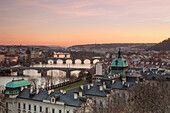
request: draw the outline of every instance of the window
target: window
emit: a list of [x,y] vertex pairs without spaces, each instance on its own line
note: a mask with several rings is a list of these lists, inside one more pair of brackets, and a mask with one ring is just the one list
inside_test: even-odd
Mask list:
[[[8,102],[6,102],[6,109],[8,109]],[[6,110],[6,113],[8,113],[8,110]]]
[[18,108],[20,108],[20,103],[18,103]]
[[34,105],[34,111],[36,111],[36,105]]
[[6,102],[6,108],[8,108],[8,102]]
[[48,113],[48,108],[46,108],[46,113]]
[[23,109],[25,109],[25,103],[23,103]]
[[61,109],[60,111],[59,109],[59,113],[62,113]]
[[52,99],[52,102],[55,102],[55,99]]
[[117,60],[115,61],[116,65],[118,65],[118,61]]
[[29,104],[29,110],[31,110],[31,104]]
[[52,113],[55,113],[55,109],[52,109]]
[[40,112],[42,112],[42,107],[40,105]]

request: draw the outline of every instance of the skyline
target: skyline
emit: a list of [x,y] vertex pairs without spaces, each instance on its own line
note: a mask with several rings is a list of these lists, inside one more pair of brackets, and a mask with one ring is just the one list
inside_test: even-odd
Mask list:
[[70,1],[64,0],[14,0],[0,0],[0,35],[1,45],[20,45],[18,44],[27,45],[41,45],[66,46],[86,44],[103,43],[158,43],[166,39],[170,36],[170,1],[166,0],[163,1],[159,0],[145,0],[141,1],[133,0],[104,0],[106,1],[98,0],[68,0]]

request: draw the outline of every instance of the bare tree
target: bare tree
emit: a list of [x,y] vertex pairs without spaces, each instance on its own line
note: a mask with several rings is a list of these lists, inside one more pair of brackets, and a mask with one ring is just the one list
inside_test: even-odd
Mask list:
[[38,84],[38,79],[34,78],[29,78],[28,80],[35,89],[37,88]]
[[0,94],[0,113],[2,110],[2,113],[4,113],[8,111],[8,108],[6,102],[6,98],[4,94]]
[[138,85],[133,89],[135,90],[130,91],[124,90],[126,91],[117,91],[120,93],[115,93],[113,89],[112,91],[113,91],[110,95],[110,96],[106,98],[106,107],[103,106],[103,108],[100,104],[96,104],[97,99],[92,101],[92,102],[90,105],[92,109],[90,112],[93,113],[165,113],[170,112],[169,110],[168,112],[170,105],[170,96],[169,98],[170,92],[169,82],[160,81],[159,82],[155,82],[150,84],[143,84]]

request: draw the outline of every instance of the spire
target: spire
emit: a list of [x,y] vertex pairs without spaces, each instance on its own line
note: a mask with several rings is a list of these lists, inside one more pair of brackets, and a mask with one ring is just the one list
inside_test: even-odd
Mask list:
[[122,52],[120,47],[118,53],[118,58],[122,58]]

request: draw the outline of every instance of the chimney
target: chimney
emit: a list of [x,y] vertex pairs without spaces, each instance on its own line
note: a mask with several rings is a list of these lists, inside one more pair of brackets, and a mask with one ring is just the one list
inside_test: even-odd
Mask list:
[[33,87],[31,85],[30,89],[30,93],[34,92],[33,91]]
[[61,93],[63,93],[63,90],[60,90]]
[[90,89],[90,84],[88,84],[88,89]]
[[103,91],[103,86],[100,86],[100,91]]
[[37,95],[39,93],[39,89],[37,87],[36,92]]
[[21,91],[23,91],[24,87],[21,87]]
[[93,83],[91,83],[90,86],[93,86]]
[[83,92],[79,91],[79,96],[82,97],[82,93]]
[[83,87],[85,86],[81,85],[80,87],[83,91]]
[[124,81],[122,81],[122,85],[124,85]]
[[104,83],[103,88],[106,89],[106,85]]
[[51,93],[51,90],[48,90],[48,95],[52,94]]
[[112,80],[112,84],[116,83],[115,82],[115,80]]
[[74,99],[78,99],[78,94],[74,92]]
[[63,94],[66,94],[66,92],[67,91],[63,90]]
[[54,92],[54,89],[52,89],[51,92]]

